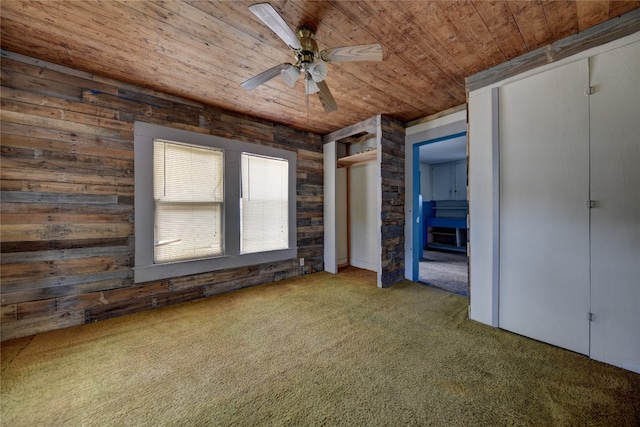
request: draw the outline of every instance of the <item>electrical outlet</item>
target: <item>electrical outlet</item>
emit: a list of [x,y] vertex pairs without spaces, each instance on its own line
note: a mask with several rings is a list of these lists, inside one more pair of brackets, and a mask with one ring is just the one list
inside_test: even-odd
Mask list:
[[299,260],[299,264],[300,266],[304,266],[304,258],[300,258]]

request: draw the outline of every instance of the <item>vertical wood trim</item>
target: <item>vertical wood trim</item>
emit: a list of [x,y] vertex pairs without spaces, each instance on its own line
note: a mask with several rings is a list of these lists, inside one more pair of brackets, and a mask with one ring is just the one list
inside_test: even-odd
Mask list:
[[500,267],[500,151],[499,88],[493,88],[491,92],[492,112],[492,132],[492,182],[493,228],[492,251],[492,306],[491,325],[495,327],[499,327]]
[[345,174],[346,178],[346,232],[347,254],[347,264],[351,266],[351,200],[351,194],[350,171],[351,171],[348,167]]
[[493,161],[492,136],[492,100],[490,91],[473,91],[468,98],[468,138],[469,162],[468,167],[469,193],[469,248],[470,310],[469,315],[471,319],[492,326],[493,294],[492,287],[493,279],[493,174],[492,165]]
[[382,215],[383,198],[383,192],[382,188],[383,180],[383,145],[382,140],[384,136],[382,125],[381,115],[378,115],[373,118],[375,127],[377,154],[377,180],[376,184],[377,210],[378,233],[377,238],[378,243],[377,250],[378,267],[377,278],[377,287],[382,288],[384,286],[383,273],[384,275],[383,244],[384,237]]
[[337,274],[337,251],[336,228],[336,184],[337,180],[336,173],[337,141],[331,141],[323,145],[324,175],[324,270],[330,273]]

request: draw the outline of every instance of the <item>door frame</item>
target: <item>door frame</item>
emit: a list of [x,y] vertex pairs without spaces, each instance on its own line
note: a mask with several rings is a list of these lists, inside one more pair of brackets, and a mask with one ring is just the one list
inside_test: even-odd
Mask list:
[[412,212],[418,213],[417,220],[414,222],[420,226],[414,226],[412,230],[412,246],[414,250],[412,252],[412,281],[418,281],[419,273],[419,261],[423,250],[422,241],[423,229],[424,225],[421,215],[422,210],[420,204],[420,162],[419,153],[420,147],[431,144],[465,136],[467,135],[467,130],[457,133],[453,133],[438,137],[421,141],[412,144]]

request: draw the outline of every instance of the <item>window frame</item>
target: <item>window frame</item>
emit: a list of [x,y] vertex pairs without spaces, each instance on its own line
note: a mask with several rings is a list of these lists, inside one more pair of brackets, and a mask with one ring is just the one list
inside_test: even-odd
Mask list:
[[[219,256],[224,255],[224,231],[223,227],[224,207],[224,150],[212,147],[208,147],[154,138],[154,235],[154,263],[158,264]],[[158,234],[162,224],[171,230],[171,219],[176,220],[176,217],[171,216],[167,217],[161,214],[170,206],[184,214],[184,208],[188,207],[192,217],[195,211],[204,206],[217,206],[217,216],[216,221],[206,221],[202,226],[213,226],[218,232],[217,251],[206,256],[180,258],[160,260],[165,250],[164,256],[171,256],[171,249],[185,249],[196,250],[191,244],[175,247],[171,241],[166,244],[160,244]],[[195,200],[191,197],[185,200],[185,195],[193,188],[189,185],[184,185],[177,194],[174,186],[182,187],[180,184],[192,179],[193,169],[185,165],[189,173],[181,179],[171,178],[173,168],[169,167],[167,172],[167,162],[174,158],[175,151],[186,150],[192,155],[211,155],[211,159],[207,159],[207,167],[212,166],[219,161],[216,168],[210,171],[215,175],[214,180],[219,179],[219,183],[213,186],[209,185],[209,181],[200,181],[206,184],[207,190],[218,188],[216,200],[205,201],[200,198]],[[188,225],[182,221],[174,221],[182,226]],[[164,189],[160,197],[158,185]],[[202,235],[196,229],[192,228],[193,232]],[[196,237],[186,233],[185,237]],[[167,183],[170,195],[166,193]],[[166,222],[158,220],[163,216]],[[166,232],[166,227],[162,232]],[[190,239],[186,239],[188,244]]]
[[[134,125],[134,185],[135,253],[134,282],[138,283],[264,263],[288,260],[297,258],[296,199],[296,152],[212,135],[136,121]],[[216,148],[224,150],[224,168],[223,241],[224,254],[220,256],[155,264],[153,246],[154,242],[153,143],[154,139],[159,139]],[[288,172],[288,193],[289,197],[288,214],[288,236],[289,248],[264,252],[240,253],[240,230],[241,156],[243,152],[288,160],[289,165]]]
[[[242,165],[241,167],[240,230],[240,251],[244,254],[283,249],[281,247],[258,250],[251,248],[251,245],[264,246],[266,240],[272,245],[288,245],[287,239],[289,226],[288,221],[276,220],[272,214],[286,212],[290,204],[288,193],[286,203],[286,210],[282,209],[284,200],[280,197],[272,198],[276,194],[281,196],[287,192],[289,165],[287,160],[260,155],[253,153],[242,152],[241,157],[241,165],[245,164],[250,165],[253,161],[275,162],[274,168],[265,168],[261,170],[271,177],[261,176],[259,166],[252,170],[248,166],[246,172]],[[264,228],[265,223],[277,222],[276,231],[281,225],[286,225],[286,232],[264,233],[260,235],[261,240],[251,239],[254,230],[259,224],[259,228]],[[263,186],[265,182],[270,189],[260,192],[254,193],[253,186]],[[273,204],[273,211],[266,214],[265,205]],[[251,177],[254,172],[258,178],[255,182]],[[283,165],[286,169],[286,174],[282,174]],[[285,190],[278,193],[278,189]],[[281,215],[275,215],[278,219]]]

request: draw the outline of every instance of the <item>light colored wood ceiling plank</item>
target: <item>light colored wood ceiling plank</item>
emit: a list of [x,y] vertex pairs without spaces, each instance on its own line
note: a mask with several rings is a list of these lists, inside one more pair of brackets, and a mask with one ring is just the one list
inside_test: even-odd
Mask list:
[[[472,4],[468,1],[454,1],[450,2],[441,2],[437,5],[444,11],[455,28],[456,34],[465,38],[460,40],[466,46],[473,51],[479,59],[477,68],[481,67],[487,68],[507,60],[494,39],[489,32],[484,22]],[[469,68],[464,70],[468,72]]]
[[543,6],[544,12],[551,31],[555,40],[577,33],[579,31],[576,10],[576,2],[572,0],[555,0],[553,1],[544,1]]
[[590,0],[588,1],[576,1],[577,14],[579,30],[582,31],[587,29],[608,18],[609,16],[609,0]]
[[[316,95],[306,97],[300,81],[292,90],[277,77],[250,92],[241,88],[241,82],[279,63],[296,61],[288,47],[247,8],[260,0],[180,0],[111,0],[107,1],[3,1],[0,40],[5,53],[33,58],[31,65],[48,62],[77,70],[77,76],[85,75],[91,90],[105,89],[110,95],[91,95],[99,106],[102,96],[119,96],[110,89],[118,81],[119,91],[157,92],[172,105],[211,105],[210,114],[250,115],[266,121],[325,134],[382,113],[404,122],[422,118],[459,105],[465,102],[464,79],[477,71],[508,61],[518,69],[520,62],[513,60],[538,47],[551,46],[547,55],[564,55],[570,52],[559,39],[589,30],[609,19],[627,22],[631,13],[640,7],[640,1],[599,0],[584,2],[557,0],[508,1],[503,0],[401,1],[366,0],[354,1],[331,1],[273,0],[269,1],[292,28],[305,23],[317,28],[316,36],[320,49],[358,44],[381,43],[385,61],[330,63],[327,81],[339,106],[338,112],[326,114]],[[6,69],[3,80],[8,86],[22,82],[36,92],[36,77],[26,71]],[[76,88],[65,96],[71,99],[89,95],[87,90]],[[597,33],[594,40],[606,39],[609,35]],[[620,33],[614,26],[612,38]],[[220,131],[230,134],[232,127]]]
[[[147,33],[145,25],[135,25],[137,31],[130,40],[139,44],[129,43],[129,46],[138,46],[141,50],[140,55],[130,52],[129,61],[136,61],[137,56],[149,56],[145,52],[149,49],[167,57],[163,62],[172,64],[168,69],[180,70],[184,66],[181,75],[188,76],[181,85],[191,91],[189,85],[195,80],[203,82],[204,86],[198,91],[199,95],[198,100],[215,105],[223,101],[223,105],[232,105],[232,110],[241,111],[251,98],[251,94],[236,91],[234,87],[240,83],[237,73],[219,64],[233,63],[235,52],[223,49],[208,50],[204,52],[198,51],[202,47],[206,47],[206,43],[187,38],[166,22],[159,21],[143,12],[135,10],[127,10],[125,5],[112,2],[111,13],[115,13],[114,19],[108,19],[103,15],[101,19],[101,30],[113,37],[125,37],[118,31],[118,23],[122,22],[119,18],[130,16],[151,26],[161,25],[163,30],[157,38],[152,38],[153,33]],[[274,111],[274,105],[279,105],[288,110],[293,108],[298,109],[299,98],[289,92],[276,90],[270,98],[271,104],[265,111]],[[143,6],[154,15],[150,3],[140,2],[130,2],[126,5]],[[218,90],[212,90],[214,83],[219,86]],[[160,91],[162,87],[152,85],[152,87]],[[169,22],[174,23],[179,17],[175,17]],[[224,42],[229,44],[228,39],[220,38]],[[179,45],[184,51],[175,50]],[[71,20],[74,15],[66,14]],[[119,9],[123,15],[116,13]],[[120,10],[120,5],[126,8]],[[233,94],[240,94],[239,98]],[[221,81],[225,83],[220,87]],[[318,109],[318,113],[324,110]],[[247,75],[243,79],[251,76]]]
[[[370,101],[361,97],[345,97],[341,99],[342,90],[346,91],[357,85],[358,78],[345,72],[342,68],[343,64],[337,64],[334,68],[332,64],[327,81],[339,105],[340,117],[348,119],[353,117],[349,113],[351,106],[360,110],[372,113],[376,110]],[[217,17],[224,17],[235,25],[239,25],[247,18],[242,15],[242,6],[234,2],[226,2],[221,5],[205,3],[195,3],[200,9]],[[278,78],[274,82],[266,84],[296,93],[300,100],[300,108],[304,109],[306,107],[302,82],[297,83],[296,88],[290,89]],[[258,21],[254,30],[256,38],[268,38],[272,33],[268,28]],[[277,64],[266,58],[265,63],[253,71],[257,73]],[[277,36],[273,42],[276,47],[280,46],[280,52],[291,52]],[[310,104],[318,104],[315,94],[311,99]],[[323,110],[316,113],[325,115]],[[382,97],[382,91],[377,96]],[[263,86],[255,90],[262,90]],[[360,92],[367,92],[362,88]],[[380,92],[377,88],[373,90]]]
[[[45,38],[49,40],[65,40],[54,45],[63,47],[68,54],[73,54],[73,58],[65,64],[82,69],[93,63],[101,63],[101,71],[115,76],[120,80],[127,82],[133,82],[131,76],[138,75],[128,64],[135,63],[146,70],[153,70],[153,79],[141,83],[133,81],[135,83],[158,90],[158,87],[170,87],[176,78],[176,72],[180,75],[189,75],[191,69],[183,67],[179,62],[173,63],[171,67],[158,67],[158,63],[153,61],[154,55],[151,51],[137,50],[129,44],[117,49],[113,49],[108,62],[103,52],[106,38],[114,47],[122,44],[112,37],[98,36],[98,40],[89,36],[90,30],[83,31],[81,40],[69,37],[63,24],[62,29],[58,24],[52,24],[61,20],[49,9],[48,14],[49,24],[42,24],[46,30]],[[209,85],[202,79],[195,81],[185,80],[173,94],[183,96],[187,93],[192,92],[197,94],[190,97],[209,104],[215,104],[210,97],[206,96],[207,92],[224,78],[220,77]],[[219,88],[217,101],[222,99],[226,105],[234,105],[232,94],[230,98],[224,98],[224,91]],[[40,37],[38,26],[32,23],[31,37]],[[289,109],[285,99],[273,98],[273,104],[283,104]],[[235,110],[240,110],[243,105],[239,105]],[[66,15],[67,21],[72,16]],[[23,15],[21,21],[27,17]]]
[[[213,19],[201,11],[192,8],[188,5],[176,2],[163,3],[168,9],[163,9],[149,2],[128,2],[127,5],[134,7],[139,13],[150,13],[160,18],[164,14],[171,15],[170,26],[164,26],[161,19],[157,20],[155,25],[163,25],[166,36],[162,45],[180,40],[179,44],[184,50],[173,54],[173,59],[184,58],[188,64],[194,57],[206,58],[205,66],[196,68],[197,62],[193,62],[195,78],[199,73],[210,74],[212,78],[217,78],[216,70],[225,70],[225,75],[230,75],[229,81],[230,89],[235,91],[234,86],[251,77],[256,73],[251,70],[255,68],[265,67],[265,63],[271,59],[268,55],[279,56],[286,62],[286,55],[278,49],[272,49],[268,46],[260,45],[246,36],[242,37],[242,33],[229,28],[223,22]],[[298,104],[298,98],[283,86],[269,82],[279,100],[289,99],[293,106]],[[248,102],[251,95],[241,92]],[[239,52],[249,52],[243,55]],[[211,91],[210,96],[216,95]]]
[[[369,1],[371,5],[379,16],[380,20],[385,22],[392,29],[387,36],[394,41],[398,39],[405,43],[412,53],[408,57],[413,63],[427,61],[433,64],[452,80],[457,82],[458,76],[464,74],[464,70],[453,55],[441,44],[442,42],[429,31],[428,24],[418,19],[426,13],[427,2],[401,2],[396,5],[383,1]],[[414,22],[414,25],[407,25],[408,22]]]
[[542,46],[549,44],[553,39],[553,35],[548,24],[541,1],[511,1],[507,2],[517,24],[527,47],[528,51],[532,51]]
[[[460,93],[456,86],[458,85],[457,74],[458,68],[453,73],[444,69],[447,64],[444,58],[437,55],[441,52],[434,51],[429,44],[424,42],[416,31],[421,31],[419,25],[407,26],[406,24],[409,13],[401,4],[391,4],[387,2],[363,2],[358,5],[359,12],[369,18],[371,23],[367,26],[380,35],[380,40],[406,64],[406,71],[398,70],[403,79],[410,81],[418,81],[425,79],[432,82],[433,89],[429,90],[416,89],[416,93],[422,95],[430,104],[431,110],[439,108],[442,104],[453,103],[459,98]],[[457,67],[454,63],[449,61],[449,65]],[[353,13],[346,9],[344,13]]]
[[[428,108],[424,101],[414,96],[415,92],[420,90],[424,87],[432,87],[430,83],[423,84],[417,79],[412,79],[411,84],[407,84],[407,80],[402,74],[407,72],[408,64],[401,61],[396,57],[386,54],[383,62],[364,62],[329,64],[330,74],[336,69],[340,69],[351,74],[354,81],[353,89],[362,88],[361,92],[368,92],[372,90],[360,85],[360,82],[385,92],[388,99],[399,106],[410,105],[414,108]],[[354,20],[346,16],[336,9],[325,6],[324,10],[319,10],[316,2],[294,2],[288,4],[286,18],[291,22],[296,22],[302,25],[307,23],[309,19],[314,19],[314,25],[318,25],[316,36],[320,49],[353,45],[381,42],[379,38],[363,30],[363,22]],[[313,17],[316,12],[321,15]],[[387,51],[383,46],[383,54]]]
[[473,0],[472,4],[487,27],[488,30],[503,54],[507,59],[511,59],[527,52],[527,48],[524,40],[519,30],[516,22],[506,2],[500,1]]
[[609,19],[617,17],[635,9],[640,7],[640,1],[631,1],[609,0]]
[[[369,92],[373,89],[379,89],[398,105],[408,104],[415,108],[426,108],[424,102],[413,97],[414,90],[420,90],[420,85],[416,82],[412,85],[405,84],[407,80],[393,75],[393,71],[402,67],[406,68],[407,64],[403,64],[395,58],[387,56],[383,62],[366,62],[329,63],[330,77],[334,70],[338,69],[350,74],[353,81],[353,88],[361,88],[363,93]],[[321,17],[317,18],[318,31],[316,37],[320,49],[339,47],[360,44],[366,44],[380,42],[364,30],[354,31],[344,34],[340,28],[361,28],[361,22],[353,22],[338,10],[332,8],[321,12]],[[301,24],[307,23],[307,17],[317,12],[317,6],[307,10],[307,6],[316,4],[312,2],[297,2],[288,9],[296,15],[289,18]],[[379,73],[382,69],[385,73]]]
[[[456,79],[462,79],[468,68],[480,68],[484,67],[483,60],[477,53],[476,49],[477,47],[468,42],[466,35],[459,31],[441,7],[440,2],[434,1],[403,3],[402,6],[406,8],[411,15],[411,20],[417,23],[423,30],[423,34],[429,34],[431,41],[427,42],[435,49],[440,50],[443,57],[450,57],[452,61],[456,63],[459,69],[466,70],[461,74],[456,75]],[[425,41],[418,39],[418,43],[424,43]],[[446,2],[445,6],[450,5],[452,3]]]

